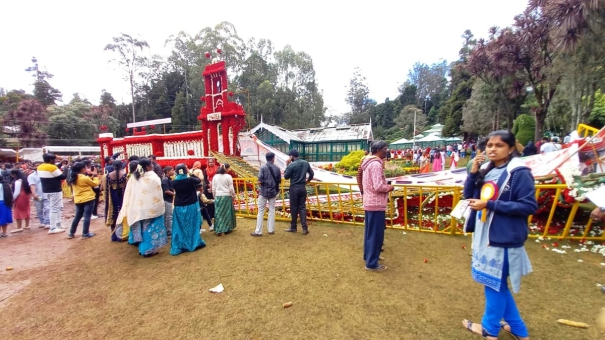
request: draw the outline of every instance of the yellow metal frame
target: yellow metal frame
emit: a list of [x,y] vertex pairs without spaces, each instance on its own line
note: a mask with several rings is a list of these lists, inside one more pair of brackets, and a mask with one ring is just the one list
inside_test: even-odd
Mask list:
[[579,124],[577,129],[578,135],[584,138],[587,137],[591,137],[595,135],[599,132],[599,129],[583,124]]
[[[411,231],[428,232],[438,234],[463,235],[463,222],[448,215],[462,197],[462,187],[456,186],[421,185],[395,185],[396,190],[390,193],[386,213],[386,224],[387,228]],[[314,182],[307,186],[308,193],[307,204],[307,220],[312,221],[318,221],[363,226],[364,211],[361,199],[353,197],[360,194],[353,191],[355,184]],[[605,240],[605,234],[599,234],[590,218],[585,226],[574,226],[580,232],[572,235],[573,222],[581,205],[576,201],[569,211],[565,225],[561,231],[551,234],[551,230],[555,230],[553,223],[558,210],[566,209],[558,206],[558,199],[554,199],[551,205],[550,210],[546,223],[542,232],[535,232],[530,229],[530,238],[547,237],[561,239],[588,240]],[[252,218],[257,218],[257,178],[234,178],[234,184],[238,199],[236,203],[236,214],[241,217]],[[286,188],[282,184],[276,205],[276,220],[289,221],[291,217],[288,212],[289,207]],[[545,190],[554,190],[557,198],[567,186],[563,184],[550,184],[546,185],[536,185],[536,198]],[[440,196],[452,195],[452,207],[439,207]],[[400,201],[403,206],[403,223],[393,223],[399,217],[396,204]],[[422,211],[431,206],[434,212],[430,216]],[[420,203],[409,205],[412,199]],[[533,216],[529,216],[529,223],[532,224]],[[415,205],[420,207],[415,211]]]

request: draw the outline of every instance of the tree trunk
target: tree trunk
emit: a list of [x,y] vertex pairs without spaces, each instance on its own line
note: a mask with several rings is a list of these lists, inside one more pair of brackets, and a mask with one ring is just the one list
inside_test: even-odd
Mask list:
[[129,76],[130,80],[131,98],[132,102],[131,105],[132,109],[133,123],[136,122],[135,113],[134,90],[133,71],[131,68]]
[[546,119],[546,110],[541,107],[537,107],[534,115],[536,124],[535,127],[535,141],[539,141],[542,139],[543,133],[544,124]]

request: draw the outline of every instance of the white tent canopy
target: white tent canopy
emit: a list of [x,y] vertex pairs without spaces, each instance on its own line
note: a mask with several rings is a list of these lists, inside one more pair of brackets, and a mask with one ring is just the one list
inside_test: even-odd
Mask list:
[[15,157],[16,155],[16,151],[12,150],[13,149],[0,148],[0,156],[5,157]]
[[442,138],[432,134],[428,135],[427,136],[417,140],[415,141],[419,142],[430,142],[445,141]]
[[412,141],[405,139],[407,138],[403,138],[401,139],[396,141],[389,144],[401,144],[408,143],[412,142]]
[[20,159],[23,160],[29,160],[33,162],[39,161],[43,161],[43,152],[42,148],[24,148],[19,150],[18,154]]

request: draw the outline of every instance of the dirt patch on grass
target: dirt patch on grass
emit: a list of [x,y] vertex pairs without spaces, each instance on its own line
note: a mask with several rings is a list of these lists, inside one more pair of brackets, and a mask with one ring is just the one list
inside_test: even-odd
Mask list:
[[[362,258],[363,228],[333,225],[312,225],[308,236],[281,232],[289,224],[277,222],[276,234],[255,238],[248,236],[254,228],[254,220],[238,219],[238,229],[224,238],[203,234],[207,248],[173,257],[169,255],[167,246],[156,258],[138,257],[136,247],[109,242],[109,231],[101,228],[99,237],[88,240],[60,240],[56,242],[74,242],[58,261],[49,262],[44,266],[13,272],[3,277],[7,282],[31,280],[31,284],[7,302],[0,320],[0,339],[101,339],[176,338],[215,339],[479,339],[463,329],[460,322],[464,317],[479,322],[483,312],[483,287],[473,282],[470,275],[470,238],[387,230],[384,257],[389,269],[382,273],[366,272]],[[595,285],[604,279],[603,256],[591,253],[554,254],[530,240],[528,250],[535,272],[523,280],[521,293],[516,295],[517,303],[529,327],[532,339],[596,339],[600,336],[594,327],[586,330],[556,325],[555,319],[564,318],[593,324],[605,298]],[[226,287],[224,293],[214,294],[207,290],[221,283]],[[281,305],[291,300],[294,305],[286,310]]]

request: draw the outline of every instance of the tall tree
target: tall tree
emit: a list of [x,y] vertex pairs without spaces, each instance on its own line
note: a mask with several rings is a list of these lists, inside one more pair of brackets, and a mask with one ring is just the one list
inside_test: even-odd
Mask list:
[[602,42],[602,37],[605,32],[605,23],[602,19],[605,15],[605,1],[601,0],[530,0],[530,10],[539,11],[550,20],[546,22],[552,39],[557,47],[561,50],[555,68],[555,74],[561,75],[560,93],[569,103],[571,113],[569,130],[573,130],[581,122],[587,122],[595,104],[597,94],[605,77],[605,69],[602,57],[605,53],[605,46]]
[[386,98],[384,103],[378,104],[375,109],[375,114],[372,120],[373,127],[378,127],[384,129],[388,129],[394,126],[394,120],[398,115],[402,107],[399,101],[394,100],[391,102],[390,98]]
[[462,36],[464,41],[463,46],[459,52],[460,57],[458,61],[454,62],[450,68],[450,76],[451,78],[450,87],[452,91],[451,95],[443,107],[441,108],[440,113],[443,117],[442,119],[445,123],[442,133],[443,136],[454,136],[458,135],[462,132],[463,118],[463,109],[466,102],[471,97],[474,80],[472,76],[466,68],[466,63],[472,49],[476,43],[474,36],[470,30],[466,30]]
[[506,122],[505,126],[509,129],[513,127],[513,121],[519,113],[520,108],[524,101],[526,93],[526,80],[520,64],[511,59],[511,54],[505,51],[506,45],[510,43],[513,32],[511,28],[500,29],[493,26],[490,30],[489,40],[479,40],[469,56],[465,66],[468,71],[483,82],[482,87],[482,91],[490,91],[494,94],[493,99],[496,105],[492,107],[497,111],[487,112],[496,116],[494,120],[498,122],[496,125],[500,128],[502,122]]
[[140,40],[122,32],[119,36],[112,38],[113,43],[107,44],[104,49],[106,51],[111,51],[117,53],[119,57],[118,59],[113,59],[112,61],[117,63],[126,73],[126,77],[130,84],[132,106],[132,121],[136,122],[135,105],[135,77],[137,74],[137,70],[145,61],[145,57],[138,54],[150,45],[144,40]]
[[605,1],[601,0],[530,0],[528,8],[528,11],[544,13],[550,20],[547,28],[551,31],[551,35],[554,40],[556,45],[562,47],[566,50],[572,50],[576,48],[578,42],[587,38],[601,37],[605,26],[603,19],[605,12]]
[[45,107],[35,99],[25,99],[20,101],[16,108],[17,109],[10,110],[3,118],[3,124],[7,126],[11,126],[16,128],[16,135],[19,140],[20,147],[39,147],[44,145],[46,140],[47,136],[44,130],[48,121]]
[[466,101],[463,111],[462,122],[463,120],[462,130],[466,133],[468,137],[486,136],[490,131],[499,130],[501,118],[498,107],[498,94],[494,91],[492,87],[479,78],[474,83],[470,99]]
[[289,128],[303,128],[311,126],[320,126],[324,120],[325,109],[323,100],[323,96],[318,87],[315,77],[315,72],[311,56],[304,52],[296,52],[288,45],[282,50],[274,53],[275,63],[277,71],[277,90],[276,94],[278,105],[282,108],[284,120],[283,125]]
[[428,122],[426,116],[418,106],[412,105],[408,105],[402,109],[398,116],[395,118],[395,122],[398,129],[402,130],[404,138],[411,138],[422,132],[425,129]]
[[179,92],[176,97],[175,104],[172,109],[172,127],[171,132],[178,132],[187,131],[190,125],[190,121],[187,116],[186,109],[186,101],[185,96],[183,92]]
[[399,88],[400,95],[397,98],[397,99],[402,107],[409,105],[417,105],[417,91],[418,89],[416,85],[407,80]]
[[56,89],[49,84],[48,79],[52,79],[54,75],[46,71],[41,71],[36,57],[32,57],[32,63],[33,65],[27,68],[26,71],[31,73],[35,80],[34,85],[34,96],[40,103],[46,107],[51,105],[55,105],[56,101],[62,101],[62,93],[57,89]]
[[527,83],[532,89],[531,94],[535,97],[537,105],[534,110],[536,124],[535,139],[537,140],[542,136],[544,123],[561,77],[553,72],[553,67],[558,51],[551,35],[552,18],[545,14],[542,8],[530,6],[524,13],[516,17],[514,25],[515,30],[506,34],[500,45],[505,52],[503,57],[509,60],[513,65],[517,65],[523,71]]
[[346,102],[351,107],[350,120],[357,121],[365,120],[367,122],[369,117],[367,113],[370,103],[369,95],[370,91],[366,83],[367,81],[365,77],[361,73],[360,69],[357,67],[354,71],[353,76],[350,80],[348,92],[347,93]]
[[52,145],[92,145],[95,141],[95,136],[98,126],[93,122],[92,108],[92,104],[81,99],[76,93],[73,98],[67,105],[57,106],[49,106],[48,111],[49,120],[48,123],[47,132]]
[[[416,101],[415,105],[422,108],[426,115],[430,110],[430,106],[437,104],[439,95],[447,88],[447,81],[446,77],[449,71],[449,67],[447,61],[444,61],[430,65],[418,62],[414,64],[408,75],[408,83],[416,86]],[[405,82],[399,91],[403,94],[405,87]]]
[[111,93],[107,92],[104,88],[100,97],[100,105],[106,105],[112,108],[115,108],[116,106],[116,102]]

